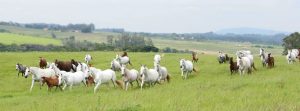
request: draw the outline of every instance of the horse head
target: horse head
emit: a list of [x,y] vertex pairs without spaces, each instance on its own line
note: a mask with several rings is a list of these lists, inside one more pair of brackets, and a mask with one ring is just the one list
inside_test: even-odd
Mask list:
[[26,68],[24,76],[26,78],[29,76],[30,72],[30,67],[26,67]]
[[125,74],[126,66],[127,65],[122,65],[121,68],[121,75],[124,76],[125,76],[126,72]]
[[181,59],[180,62],[180,68],[185,68],[185,59]]
[[140,73],[142,77],[145,75],[148,69],[146,65],[142,65],[140,69]]

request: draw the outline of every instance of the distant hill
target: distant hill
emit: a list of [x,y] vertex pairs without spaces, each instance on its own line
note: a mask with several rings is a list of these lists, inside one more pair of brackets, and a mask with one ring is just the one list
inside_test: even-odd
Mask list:
[[268,35],[284,34],[290,34],[289,32],[279,31],[270,30],[266,29],[253,28],[247,27],[241,27],[239,28],[231,28],[219,30],[214,33],[219,34],[253,34]]

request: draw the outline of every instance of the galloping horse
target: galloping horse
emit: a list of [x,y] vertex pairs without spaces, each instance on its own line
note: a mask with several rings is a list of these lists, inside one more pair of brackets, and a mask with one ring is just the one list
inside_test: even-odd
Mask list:
[[125,84],[124,83],[125,87],[126,92],[127,91],[129,83],[132,85],[130,86],[133,86],[132,82],[136,81],[138,86],[139,86],[139,81],[138,83],[139,76],[139,72],[137,70],[133,69],[129,70],[130,69],[127,69],[125,65],[122,65],[121,70],[122,79]]
[[141,84],[140,86],[142,91],[142,89],[144,84],[147,83],[151,86],[152,86],[159,82],[160,81],[159,78],[159,73],[154,69],[149,69],[144,65],[142,65],[140,69],[141,79]]
[[121,57],[121,56],[117,54],[116,56],[116,60],[119,61],[120,64],[123,65],[129,64],[132,65],[128,56]]
[[296,59],[299,54],[299,50],[297,49],[291,49],[293,50],[288,50],[288,55],[287,53],[286,59],[288,60],[288,64],[291,64],[296,61]]
[[115,59],[113,59],[111,63],[111,69],[114,71],[120,71],[121,70],[121,66],[120,62]]
[[196,72],[196,71],[193,66],[193,63],[191,61],[183,59],[182,59],[178,62],[180,62],[181,76],[185,78],[183,79],[187,79],[188,75],[191,74],[192,71]]
[[238,63],[233,61],[233,57],[230,57],[229,64],[230,64],[230,68],[229,66],[231,72],[231,76],[234,72],[237,72],[239,68],[237,64]]
[[254,63],[253,54],[252,56],[251,51],[241,50],[242,51],[238,51],[236,52],[237,58],[238,59],[242,57],[246,57],[249,58],[251,65],[251,66],[255,71],[256,69]]
[[73,71],[76,72],[76,68],[78,64],[77,62],[72,59],[71,61],[58,61],[56,58],[55,63],[56,64],[58,69],[64,71],[69,72]]
[[30,75],[28,74],[33,74],[32,77],[32,83],[30,88],[30,92],[31,92],[34,84],[34,82],[40,82],[40,88],[41,90],[42,82],[42,77],[51,77],[55,76],[55,73],[53,69],[48,69],[50,68],[46,69],[41,69],[37,67],[27,67],[25,73],[24,77],[26,78]]
[[198,57],[196,52],[192,52],[192,62],[196,62],[197,64],[198,60]]
[[261,58],[261,60],[263,67],[266,67],[268,58],[268,56],[264,49],[260,48],[260,55],[259,55]]
[[23,77],[25,74],[26,66],[24,66],[21,64],[17,63],[16,65],[16,69],[18,72],[18,76],[19,78],[19,73],[21,73]]
[[252,71],[251,60],[247,57],[238,57],[237,62],[237,64],[239,68],[240,75],[244,75],[245,71],[247,71],[249,73],[253,72]]
[[39,65],[41,69],[43,69],[47,68],[47,62],[45,58],[41,57],[39,57],[40,59]]
[[158,72],[160,76],[160,80],[162,80],[166,81],[166,79],[168,83],[170,80],[170,75],[169,75],[166,67],[159,66],[161,65],[159,64],[154,62],[154,69],[158,71],[156,72]]
[[90,54],[86,54],[84,59],[87,64],[89,64],[92,59],[92,56]]
[[271,53],[268,54],[268,59],[267,60],[268,66],[269,68],[273,68],[274,66],[274,60],[275,62],[274,57],[271,56]]

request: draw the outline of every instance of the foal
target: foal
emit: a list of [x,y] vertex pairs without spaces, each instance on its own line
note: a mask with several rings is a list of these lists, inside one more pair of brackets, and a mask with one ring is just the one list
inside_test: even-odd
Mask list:
[[56,86],[56,89],[54,90],[57,90],[57,88],[61,88],[60,89],[62,92],[61,83],[61,76],[57,76],[53,77],[42,77],[42,84],[47,83],[48,89],[48,91],[51,91],[52,87]]
[[269,68],[273,68],[274,66],[274,57],[271,57],[271,53],[268,54],[268,59],[267,60],[268,66]]
[[230,62],[230,67],[229,67],[231,72],[231,76],[235,71],[235,73],[238,72],[239,66],[238,68],[237,62],[235,62],[233,61],[233,57],[230,57],[229,64]]

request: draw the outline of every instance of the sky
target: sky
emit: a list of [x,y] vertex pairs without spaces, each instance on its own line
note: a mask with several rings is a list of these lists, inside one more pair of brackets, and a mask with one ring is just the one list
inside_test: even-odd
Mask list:
[[0,0],[0,21],[10,21],[24,23],[54,23],[58,24],[81,23],[94,23],[97,28],[125,28],[126,31],[145,32],[153,32],[160,33],[164,32],[169,33],[180,33],[203,32],[216,31],[221,29],[241,27],[249,27],[292,32],[300,30],[300,0]]

